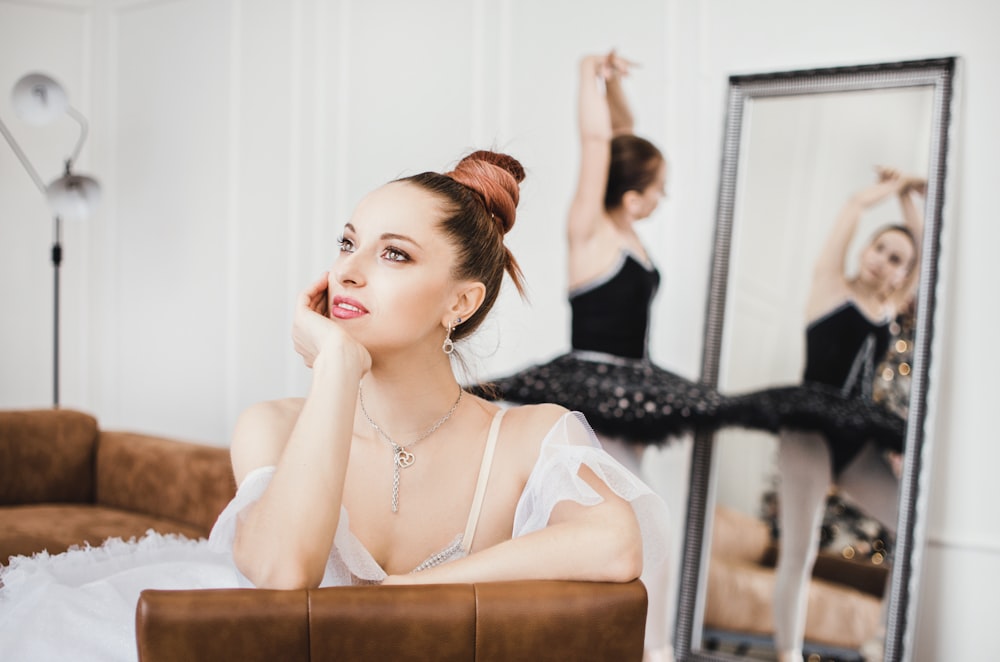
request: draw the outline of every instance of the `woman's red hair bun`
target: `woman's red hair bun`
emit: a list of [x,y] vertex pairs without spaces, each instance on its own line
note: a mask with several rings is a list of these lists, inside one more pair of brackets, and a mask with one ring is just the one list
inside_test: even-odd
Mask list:
[[482,198],[487,211],[494,217],[502,233],[506,234],[514,225],[519,197],[519,183],[525,179],[525,171],[519,161],[506,154],[485,150],[480,150],[470,154],[462,159],[452,172],[447,173],[452,179],[477,192]]

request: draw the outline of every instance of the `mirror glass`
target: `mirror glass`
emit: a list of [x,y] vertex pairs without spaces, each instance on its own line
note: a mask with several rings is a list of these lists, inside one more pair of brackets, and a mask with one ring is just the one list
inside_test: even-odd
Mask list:
[[[702,377],[737,403],[718,432],[696,437],[676,634],[677,659],[776,659],[775,631],[781,650],[801,650],[803,660],[905,660],[917,587],[912,583],[916,525],[920,512],[920,462],[929,441],[924,435],[944,179],[954,59],[943,59],[731,77]],[[837,395],[804,397],[802,383],[825,379]],[[877,444],[854,430],[871,430]]]

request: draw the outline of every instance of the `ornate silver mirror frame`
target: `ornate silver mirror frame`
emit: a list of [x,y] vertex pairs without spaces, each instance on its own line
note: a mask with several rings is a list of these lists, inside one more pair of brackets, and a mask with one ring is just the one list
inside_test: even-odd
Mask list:
[[[925,156],[927,183],[924,199],[924,239],[921,247],[907,422],[899,483],[898,515],[892,565],[889,575],[884,661],[895,662],[911,658],[916,602],[919,555],[923,542],[921,515],[927,482],[924,461],[929,457],[928,416],[934,414],[929,377],[938,274],[944,189],[957,58],[947,58],[735,76],[730,77],[714,246],[705,328],[702,381],[726,391],[719,383],[720,358],[726,358],[727,310],[733,310],[726,296],[734,291],[734,237],[745,241],[739,205],[746,196],[747,177],[746,166],[752,106],[759,101],[783,98],[796,99],[811,95],[874,94],[912,89],[926,91],[929,141]],[[712,521],[718,479],[713,464],[713,451],[718,456],[717,434],[703,433],[696,436],[692,457],[691,478],[678,598],[675,642],[676,660],[747,660],[733,654],[704,648],[702,638]]]

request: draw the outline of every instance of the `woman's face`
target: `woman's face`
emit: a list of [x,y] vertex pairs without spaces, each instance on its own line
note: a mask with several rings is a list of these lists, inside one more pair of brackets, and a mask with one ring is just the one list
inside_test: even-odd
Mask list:
[[912,241],[906,234],[897,230],[887,230],[874,238],[861,254],[859,279],[890,292],[900,287],[905,281],[913,264],[914,248]]
[[665,161],[661,161],[657,169],[656,175],[652,183],[645,188],[640,194],[637,217],[637,221],[649,217],[655,210],[661,200],[665,197],[666,177],[666,165]]
[[373,191],[362,200],[345,226],[339,253],[330,271],[329,280],[330,317],[339,323],[370,351],[408,347],[432,338],[439,346],[444,332],[441,323],[447,314],[450,293],[457,284],[451,275],[455,256],[454,248],[438,228],[442,214],[439,199],[414,184],[394,182]]

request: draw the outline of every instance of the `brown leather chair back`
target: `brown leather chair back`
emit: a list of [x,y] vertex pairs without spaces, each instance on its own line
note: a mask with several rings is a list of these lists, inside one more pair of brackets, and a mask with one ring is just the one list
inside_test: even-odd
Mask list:
[[245,589],[174,591],[148,590],[142,593],[136,611],[136,633],[140,662],[258,660],[445,661],[625,661],[642,659],[647,602],[645,587],[638,580],[627,584],[555,581],[531,581],[413,586],[332,587],[297,591]]

